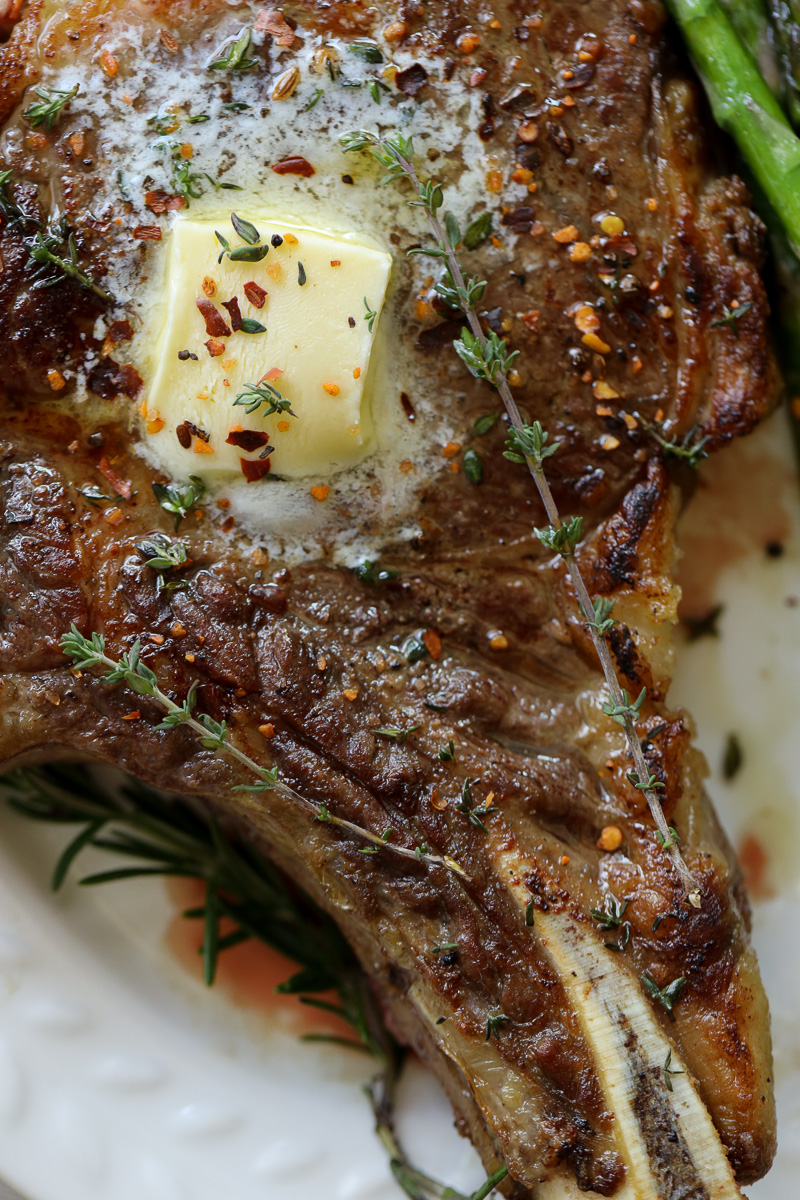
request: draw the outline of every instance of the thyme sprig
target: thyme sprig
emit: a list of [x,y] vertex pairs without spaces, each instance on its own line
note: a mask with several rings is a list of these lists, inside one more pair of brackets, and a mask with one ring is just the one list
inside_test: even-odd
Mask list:
[[[77,766],[53,766],[15,771],[0,780],[0,786],[14,811],[29,819],[79,829],[60,854],[51,877],[53,891],[61,889],[78,857],[90,847],[118,855],[127,865],[90,874],[79,881],[85,887],[140,877],[175,876],[200,880],[205,886],[205,902],[182,915],[205,922],[202,948],[203,977],[208,986],[216,979],[220,953],[249,939],[260,940],[296,964],[298,969],[277,988],[278,992],[297,996],[302,1003],[336,1014],[352,1031],[351,1037],[312,1032],[303,1036],[305,1042],[327,1042],[372,1055],[380,1070],[367,1089],[376,1119],[376,1131],[389,1156],[392,1174],[411,1200],[484,1200],[508,1172],[503,1165],[468,1198],[414,1168],[394,1133],[395,1094],[405,1054],[387,1028],[373,989],[338,926],[303,890],[291,882],[250,843],[222,831],[213,817],[206,817],[187,803],[169,800],[130,776],[119,789],[103,788],[92,774]],[[323,994],[333,991],[337,994],[333,1004]]]
[[267,406],[261,416],[266,417],[276,413],[286,413],[291,416],[296,416],[291,407],[291,402],[283,397],[276,388],[266,381],[262,381],[256,384],[244,383],[245,390],[237,394],[233,402],[233,406],[244,406],[248,415],[258,410],[262,404]]
[[195,735],[203,748],[225,754],[256,778],[251,785],[239,785],[234,789],[258,793],[273,792],[299,805],[312,815],[315,820],[340,828],[369,843],[377,849],[387,849],[398,856],[442,867],[464,877],[464,870],[449,856],[436,855],[421,847],[409,848],[390,842],[386,834],[379,835],[348,820],[331,814],[326,805],[309,800],[279,779],[277,768],[263,767],[237,746],[232,740],[225,721],[219,722],[204,713],[195,713],[197,682],[192,685],[183,704],[177,704],[159,686],[156,675],[141,659],[141,641],[137,638],[130,650],[117,659],[108,656],[103,635],[95,631],[89,640],[73,625],[70,632],[62,637],[60,644],[63,653],[83,670],[107,669],[102,681],[112,685],[123,683],[137,695],[151,699],[167,714],[156,729],[169,730],[184,726]]
[[666,458],[670,458],[683,462],[692,469],[696,469],[700,462],[708,457],[708,452],[705,448],[711,439],[707,436],[701,436],[697,425],[693,426],[682,438],[675,434],[671,439],[664,436],[662,424],[653,424],[637,413],[639,423],[656,441],[663,451]]
[[152,489],[155,497],[162,508],[173,516],[175,530],[177,531],[182,520],[196,507],[206,490],[205,483],[198,476],[190,475],[187,484],[164,484],[156,482],[152,482]]
[[137,544],[137,549],[145,558],[145,565],[160,573],[187,564],[187,548],[185,544],[177,542],[173,542],[163,534],[157,533],[150,539]]
[[[464,315],[467,327],[453,346],[474,376],[487,380],[499,393],[511,424],[508,444],[510,453],[525,461],[544,506],[552,533],[548,534],[563,559],[607,683],[611,703],[622,711],[626,705],[605,632],[596,618],[590,622],[588,615],[596,610],[577,561],[575,535],[580,533],[573,520],[563,522],[545,471],[545,460],[558,451],[559,443],[548,443],[548,435],[539,422],[524,423],[508,382],[508,369],[514,354],[493,331],[486,335],[475,307],[485,291],[486,283],[476,277],[465,277],[456,250],[462,235],[454,214],[446,213],[444,225],[439,215],[444,205],[444,190],[432,180],[422,184],[416,172],[412,139],[399,135],[391,137],[358,129],[340,137],[344,152],[367,152],[386,170],[380,184],[403,180],[409,182],[414,196],[408,203],[425,209],[435,245],[410,251],[443,261],[446,279],[436,288],[444,300]],[[701,907],[701,890],[671,837],[652,776],[647,766],[632,712],[619,711],[635,771],[657,829],[681,879],[690,905]]]
[[31,104],[21,115],[34,129],[44,125],[48,131],[52,130],[67,105],[80,91],[77,83],[71,90],[52,89],[42,86],[33,89],[33,94],[38,97],[39,103]]
[[103,300],[109,302],[113,301],[113,296],[97,284],[92,277],[78,262],[78,251],[74,232],[69,229],[64,217],[50,224],[46,230],[38,229],[32,237],[25,240],[30,262],[37,268],[32,275],[34,288],[41,289],[57,286],[67,279],[73,280]]
[[663,988],[659,987],[648,971],[644,971],[641,977],[643,983],[649,995],[665,1009],[671,1021],[675,1021],[674,1009],[683,994],[687,981],[685,976],[678,977]]

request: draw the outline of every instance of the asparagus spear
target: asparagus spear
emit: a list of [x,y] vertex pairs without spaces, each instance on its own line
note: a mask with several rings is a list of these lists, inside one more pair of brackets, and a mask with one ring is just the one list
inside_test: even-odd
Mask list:
[[769,7],[780,74],[780,92],[783,103],[792,122],[796,127],[800,126],[800,5],[799,0],[769,0]]
[[794,134],[777,100],[759,71],[754,60],[742,45],[718,0],[667,0],[667,5],[682,31],[692,58],[704,83],[716,121],[733,136],[756,182],[774,210],[795,252],[800,252],[800,139]]
[[763,77],[773,92],[777,94],[781,89],[781,79],[771,27],[769,9],[778,7],[784,0],[719,0],[720,4],[744,47],[754,59]]
[[[800,231],[796,220],[800,203],[800,140],[792,133],[775,96],[783,89],[780,80],[772,79],[772,91],[737,37],[765,36],[756,19],[758,0],[667,0],[704,82],[716,119],[734,138],[749,169],[749,182],[759,212],[767,225],[772,253],[772,297],[778,325],[778,351],[786,383],[793,437],[800,462],[800,320]],[[782,19],[792,24],[790,13],[800,16],[800,0],[769,0],[774,13],[780,7]],[[800,28],[795,24],[794,31],[798,68],[800,63]],[[732,20],[727,19],[723,3]]]

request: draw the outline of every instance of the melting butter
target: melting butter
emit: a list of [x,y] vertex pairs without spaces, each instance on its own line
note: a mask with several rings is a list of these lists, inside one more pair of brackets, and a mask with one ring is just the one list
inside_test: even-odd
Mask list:
[[[204,476],[257,475],[247,463],[263,462],[267,448],[272,473],[286,478],[327,475],[359,462],[369,450],[372,428],[369,369],[376,328],[391,272],[391,256],[368,235],[324,231],[242,203],[239,211],[261,236],[253,249],[233,230],[229,214],[177,217],[162,247],[167,254],[166,280],[159,309],[151,318],[160,335],[149,338],[151,359],[144,377],[151,380],[142,407],[146,435],[164,468],[178,478],[200,471]],[[260,261],[233,260],[223,249],[215,230],[237,251],[256,257],[268,249]],[[236,404],[237,397],[246,397],[249,404]]]

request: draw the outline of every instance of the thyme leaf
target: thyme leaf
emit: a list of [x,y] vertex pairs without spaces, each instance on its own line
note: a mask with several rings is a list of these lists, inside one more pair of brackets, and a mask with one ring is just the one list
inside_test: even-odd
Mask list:
[[667,1011],[670,1020],[675,1021],[674,1009],[681,997],[685,988],[687,980],[684,976],[675,979],[663,988],[659,988],[649,971],[645,971],[641,977],[643,983],[649,995]]
[[247,57],[252,43],[252,28],[246,25],[238,35],[226,40],[219,49],[215,52],[216,56],[208,65],[208,69],[220,71],[246,71],[258,66],[258,59]]
[[34,128],[38,128],[43,125],[49,131],[53,129],[67,105],[80,91],[77,83],[72,89],[68,90],[51,89],[44,86],[34,87],[33,94],[38,97],[39,103],[31,104],[22,114],[24,119]]
[[187,484],[164,484],[153,482],[152,488],[155,498],[164,510],[173,516],[176,532],[182,520],[196,507],[206,490],[204,482],[198,476],[190,475]]
[[261,416],[266,417],[276,413],[286,413],[291,416],[296,416],[291,407],[291,402],[285,399],[278,390],[265,380],[256,384],[244,383],[245,391],[238,393],[233,402],[233,406],[244,406],[248,415],[258,410],[262,404],[267,406]]

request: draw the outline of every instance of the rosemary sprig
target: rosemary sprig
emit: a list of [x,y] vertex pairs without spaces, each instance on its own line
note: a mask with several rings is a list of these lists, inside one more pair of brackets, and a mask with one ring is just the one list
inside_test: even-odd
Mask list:
[[26,239],[29,259],[38,269],[33,272],[34,288],[41,289],[56,286],[66,279],[73,280],[105,301],[111,302],[113,298],[110,293],[96,284],[90,274],[79,265],[75,233],[67,228],[66,219],[62,218],[43,231],[39,229],[31,239]]
[[256,384],[244,383],[245,390],[237,394],[233,402],[233,406],[244,406],[248,415],[258,410],[262,404],[266,406],[266,410],[259,415],[266,417],[276,413],[286,413],[292,416],[296,416],[291,407],[291,402],[283,397],[276,388],[266,381],[262,381]]
[[[90,846],[120,856],[128,865],[91,874],[79,880],[82,886],[95,886],[124,879],[153,876],[177,876],[201,880],[206,888],[205,904],[182,915],[204,921],[203,974],[207,986],[215,981],[220,953],[248,939],[258,939],[296,964],[298,969],[276,990],[298,996],[301,1002],[333,1013],[352,1029],[351,1038],[312,1033],[304,1035],[303,1041],[332,1043],[372,1055],[380,1070],[367,1089],[376,1119],[376,1130],[389,1155],[392,1174],[411,1200],[484,1200],[508,1172],[503,1165],[469,1198],[418,1171],[409,1161],[394,1132],[395,1096],[405,1053],[388,1030],[374,992],[355,955],[333,920],[301,889],[290,881],[250,843],[223,833],[215,821],[184,802],[170,800],[130,777],[113,792],[101,786],[91,773],[77,766],[51,766],[14,771],[0,781],[12,809],[29,819],[79,829],[60,854],[50,881],[54,891],[61,889],[78,857]],[[332,991],[338,995],[334,1004],[319,994]],[[234,927],[223,934],[223,918]]]
[[380,184],[406,179],[410,183],[415,197],[408,202],[425,210],[435,245],[411,251],[443,261],[446,279],[436,287],[444,301],[463,314],[468,326],[453,346],[472,374],[489,382],[499,393],[511,424],[508,448],[525,462],[537,488],[550,524],[547,531],[536,530],[542,542],[555,548],[564,561],[606,681],[612,705],[619,714],[634,765],[634,771],[664,845],[683,883],[688,901],[695,909],[701,907],[701,891],[671,836],[635,726],[636,715],[626,703],[609,647],[576,557],[576,539],[581,533],[574,520],[563,522],[553,496],[545,469],[545,460],[558,449],[558,443],[548,444],[548,435],[538,420],[526,426],[509,386],[507,369],[515,354],[507,350],[507,343],[492,332],[485,334],[476,307],[485,292],[486,282],[463,274],[456,250],[463,237],[453,213],[446,213],[444,226],[439,215],[445,202],[442,187],[430,181],[421,184],[414,165],[412,140],[399,135],[392,138],[360,129],[343,135],[340,139],[344,152],[367,152],[387,171]]
[[111,685],[123,683],[140,696],[151,699],[167,713],[157,728],[165,731],[185,726],[198,738],[203,748],[225,754],[255,777],[255,782],[249,785],[239,785],[234,789],[258,793],[274,792],[305,809],[317,820],[344,830],[367,842],[376,849],[386,849],[402,857],[444,867],[463,877],[465,873],[452,857],[432,854],[424,847],[407,848],[390,842],[386,835],[378,835],[346,819],[331,814],[325,804],[309,800],[278,778],[277,768],[265,768],[240,749],[231,739],[225,721],[217,722],[207,714],[195,714],[197,683],[192,685],[183,704],[179,705],[161,690],[154,672],[141,661],[141,644],[138,637],[130,649],[118,660],[107,655],[104,636],[95,631],[89,640],[74,626],[60,641],[61,650],[83,670],[107,668],[102,680]]
[[22,114],[24,118],[34,129],[44,125],[49,132],[59,119],[64,109],[79,92],[79,87],[77,83],[72,89],[68,90],[51,89],[44,86],[33,88],[34,95],[38,97],[40,102],[30,105]]

